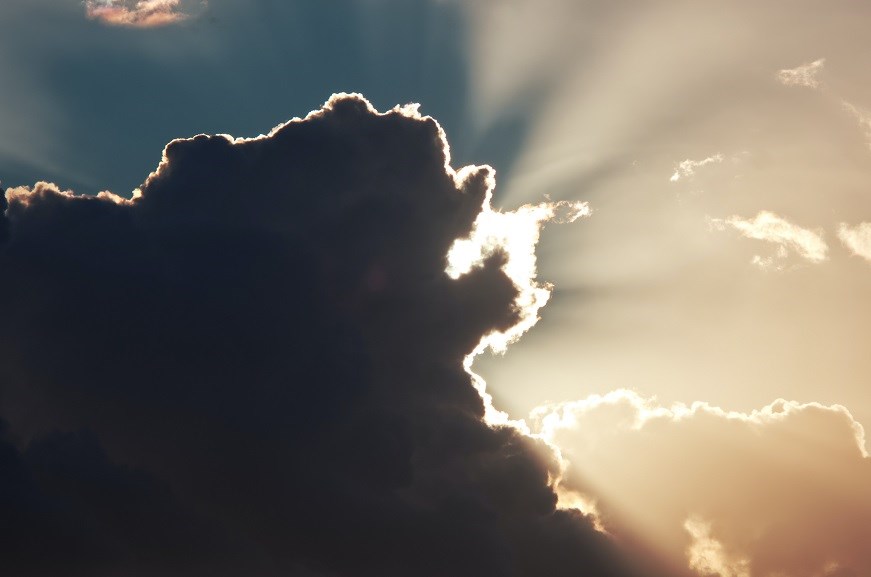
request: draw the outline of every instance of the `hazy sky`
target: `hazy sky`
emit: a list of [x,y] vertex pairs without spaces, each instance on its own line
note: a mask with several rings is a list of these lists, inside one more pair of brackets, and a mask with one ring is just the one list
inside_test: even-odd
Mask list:
[[[44,208],[64,225],[39,224],[40,207],[65,189],[88,195],[111,191],[137,215],[152,205],[125,202],[157,166],[167,142],[201,133],[255,137],[294,117],[303,117],[337,92],[360,92],[380,111],[411,102],[439,122],[449,141],[452,167],[488,164],[495,168],[494,207],[516,217],[492,217],[493,237],[524,269],[512,282],[531,289],[529,250],[540,222],[584,215],[573,223],[546,225],[537,246],[538,281],[554,285],[540,322],[502,355],[482,354],[474,363],[504,420],[552,448],[562,479],[547,481],[565,505],[574,496],[597,508],[600,526],[640,559],[658,558],[673,571],[724,577],[844,577],[871,574],[871,470],[862,425],[871,426],[871,127],[871,9],[857,1],[539,0],[4,0],[0,6],[0,177],[26,230],[75,230],[73,209]],[[110,437],[116,430],[96,408],[87,415],[22,417],[17,393],[4,392],[1,413],[24,456],[30,437],[85,428]],[[100,438],[112,460],[144,469],[183,494],[196,485],[196,475],[154,461],[151,447]],[[291,559],[292,575],[353,575],[349,566],[300,557]],[[64,339],[103,342],[92,329],[43,345],[36,328],[21,338],[36,350],[63,350]],[[145,242],[108,216],[97,226],[103,242]],[[243,524],[236,504],[216,494],[198,505]],[[23,363],[0,374],[9,391],[40,377]],[[62,274],[12,281],[7,297],[51,279],[65,287]],[[206,175],[220,156],[211,150],[189,163]],[[123,268],[124,279],[105,290],[137,290],[136,274]],[[33,304],[37,321],[23,314],[10,327],[41,326],[45,312]],[[362,160],[337,157],[321,168],[340,172]],[[443,234],[467,232],[446,208]],[[96,259],[76,273],[112,277]],[[186,205],[164,205],[156,184],[153,205],[188,215]],[[202,178],[168,177],[174,191]],[[401,562],[360,570],[402,572]],[[335,230],[356,231],[353,211]],[[45,261],[67,271],[63,251]],[[149,211],[141,230],[160,229]],[[274,185],[248,176],[232,182]],[[28,268],[8,263],[8,278]],[[356,129],[337,120],[339,135]],[[378,268],[366,281],[380,287]],[[354,265],[340,260],[315,269]],[[55,184],[30,192],[38,180]]]

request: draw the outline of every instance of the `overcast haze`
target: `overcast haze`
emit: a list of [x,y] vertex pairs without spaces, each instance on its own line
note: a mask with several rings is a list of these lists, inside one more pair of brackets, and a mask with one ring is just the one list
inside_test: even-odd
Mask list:
[[[0,7],[0,177],[10,205],[0,227],[3,308],[0,428],[10,513],[0,535],[16,536],[13,566],[24,575],[55,575],[56,566],[34,561],[49,547],[72,573],[199,574],[214,562],[229,574],[298,575],[451,575],[632,574],[641,566],[670,575],[737,577],[845,577],[871,574],[871,470],[864,427],[871,425],[871,38],[871,9],[853,1],[420,0],[5,0]],[[470,235],[463,274],[442,275],[453,240]],[[88,479],[123,488],[107,503],[90,493]],[[161,542],[144,536],[168,519],[181,528]],[[315,474],[299,463],[329,453],[334,464]],[[162,158],[167,143],[201,134],[237,136],[183,140]],[[475,350],[474,375],[463,373],[463,357]],[[213,490],[201,489],[213,473],[226,480]],[[67,558],[69,541],[86,552]],[[331,552],[334,539],[355,543]]]

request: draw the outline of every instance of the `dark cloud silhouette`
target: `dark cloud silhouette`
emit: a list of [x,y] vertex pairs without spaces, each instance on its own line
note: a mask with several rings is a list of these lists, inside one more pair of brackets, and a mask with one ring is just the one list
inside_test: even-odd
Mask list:
[[501,269],[506,254],[498,251],[456,281],[445,275],[446,255],[454,240],[468,235],[490,188],[490,168],[451,171],[443,133],[434,120],[404,109],[378,115],[361,96],[335,96],[322,110],[251,140],[209,135],[173,141],[135,199],[77,196],[46,183],[7,191],[8,207],[0,231],[0,296],[4,305],[0,336],[0,416],[6,423],[0,448],[0,492],[4,514],[0,526],[0,573],[20,576],[109,575],[538,576],[635,575],[619,548],[577,511],[557,509],[552,483],[559,466],[547,447],[509,427],[485,425],[484,406],[462,362],[487,332],[509,329],[520,317],[514,302],[519,290]]

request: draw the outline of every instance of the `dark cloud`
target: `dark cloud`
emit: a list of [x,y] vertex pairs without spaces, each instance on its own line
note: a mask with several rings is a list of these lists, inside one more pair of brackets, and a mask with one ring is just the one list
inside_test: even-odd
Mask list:
[[8,237],[0,253],[0,294],[4,307],[0,336],[0,416],[7,424],[0,449],[0,496],[5,502],[0,541],[0,573],[19,575],[225,575],[450,576],[631,575],[614,544],[577,511],[558,510],[551,483],[559,468],[545,446],[511,428],[485,425],[483,403],[462,363],[484,334],[509,328],[520,318],[514,302],[519,290],[500,268],[506,256],[499,251],[457,281],[445,275],[446,256],[455,238],[467,236],[488,192],[490,169],[479,168],[457,175],[447,167],[446,143],[436,122],[407,110],[378,114],[359,96],[339,96],[318,112],[252,140],[207,135],[170,142],[160,165],[132,202],[106,193],[96,197],[77,196],[45,183],[8,191]]

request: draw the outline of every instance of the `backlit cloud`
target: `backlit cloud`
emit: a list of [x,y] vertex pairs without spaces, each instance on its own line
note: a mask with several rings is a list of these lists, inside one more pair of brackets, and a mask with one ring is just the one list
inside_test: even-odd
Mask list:
[[490,422],[480,380],[467,372],[470,356],[491,335],[511,336],[535,320],[549,290],[535,280],[534,248],[540,225],[554,217],[571,220],[589,212],[585,204],[557,203],[499,212],[490,206],[495,175],[488,166],[452,169],[445,133],[435,121],[406,106],[380,114],[360,95],[335,95],[323,108],[253,139],[201,135],[168,143],[160,164],[130,201],[108,193],[95,197],[77,195],[47,183],[7,190],[8,207],[0,221],[0,298],[5,304],[0,331],[0,499],[6,522],[0,524],[0,573],[26,577],[88,575],[391,577],[518,577],[629,576],[655,573],[636,569],[642,557],[597,530],[593,518],[557,507],[558,456],[547,444],[512,426]]
[[745,219],[735,215],[725,219],[709,219],[709,223],[712,228],[718,230],[724,230],[728,227],[738,231],[747,238],[765,241],[777,245],[777,251],[774,256],[765,258],[760,256],[754,257],[754,263],[764,268],[772,266],[775,261],[785,259],[790,252],[794,252],[800,257],[813,263],[819,263],[827,260],[828,247],[823,238],[823,230],[814,230],[802,228],[771,212],[761,211],[753,219]]
[[825,59],[821,58],[812,62],[805,63],[793,69],[783,69],[779,71],[776,76],[779,82],[787,86],[801,86],[815,89],[820,87],[820,83],[818,76],[823,69],[825,64]]
[[533,428],[560,448],[564,458],[572,464],[564,482],[571,488],[598,496],[603,523],[614,534],[641,529],[659,536],[658,544],[670,558],[693,570],[692,574],[726,577],[856,575],[871,575],[871,552],[866,548],[867,529],[871,524],[871,460],[867,455],[865,431],[844,406],[779,400],[761,409],[748,412],[729,411],[705,403],[665,406],[632,392],[623,390],[574,402],[542,407],[533,413]]
[[176,0],[86,0],[85,5],[87,17],[111,25],[143,28],[164,26],[181,22],[193,16],[196,11],[206,4],[203,0],[199,2]]

